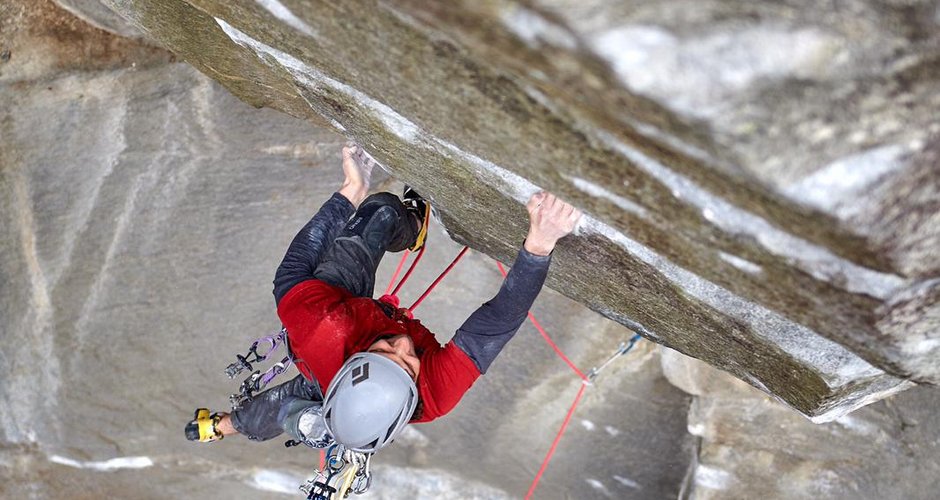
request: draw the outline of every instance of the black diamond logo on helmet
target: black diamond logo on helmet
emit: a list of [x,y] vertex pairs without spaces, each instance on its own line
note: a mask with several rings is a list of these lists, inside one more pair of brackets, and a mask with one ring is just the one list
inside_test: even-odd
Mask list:
[[358,366],[353,369],[352,376],[353,374],[352,386],[355,386],[360,383],[363,382],[369,378],[369,364],[368,362],[360,366]]

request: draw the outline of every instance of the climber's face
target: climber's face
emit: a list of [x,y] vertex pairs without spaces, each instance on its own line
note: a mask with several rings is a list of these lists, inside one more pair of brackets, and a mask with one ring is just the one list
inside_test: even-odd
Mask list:
[[413,341],[407,334],[400,334],[378,340],[369,347],[367,351],[373,353],[378,354],[392,360],[401,367],[411,376],[412,380],[417,380],[420,367],[420,361],[416,354]]

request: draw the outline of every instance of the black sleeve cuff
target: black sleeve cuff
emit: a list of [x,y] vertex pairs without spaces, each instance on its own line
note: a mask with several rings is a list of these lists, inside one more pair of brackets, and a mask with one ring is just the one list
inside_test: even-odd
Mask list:
[[330,200],[327,201],[330,203],[335,202],[339,204],[344,213],[347,217],[351,217],[355,211],[355,207],[350,200],[338,192],[334,192]]

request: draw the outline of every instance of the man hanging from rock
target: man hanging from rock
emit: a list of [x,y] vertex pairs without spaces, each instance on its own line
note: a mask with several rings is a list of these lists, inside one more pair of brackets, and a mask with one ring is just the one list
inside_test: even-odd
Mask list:
[[258,441],[271,439],[286,431],[295,439],[314,447],[325,447],[335,442],[364,453],[371,453],[390,443],[408,423],[429,422],[449,412],[519,329],[542,287],[556,242],[573,231],[582,213],[549,193],[537,193],[526,203],[531,225],[517,258],[496,296],[473,312],[444,347],[418,320],[406,318],[394,306],[372,299],[376,270],[386,251],[418,250],[424,243],[430,209],[423,199],[407,186],[402,200],[388,192],[367,196],[374,161],[357,146],[350,142],[343,150],[344,183],[294,238],[273,279],[278,314],[287,332],[288,345],[301,375],[255,396],[228,414],[197,410],[195,419],[185,428],[189,440],[208,442],[239,433]]

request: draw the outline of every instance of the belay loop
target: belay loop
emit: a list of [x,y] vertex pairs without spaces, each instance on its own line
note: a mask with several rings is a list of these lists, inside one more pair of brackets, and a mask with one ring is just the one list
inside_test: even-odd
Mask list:
[[[253,370],[253,363],[259,363],[263,361],[281,345],[287,345],[287,329],[282,327],[280,331],[276,334],[260,338],[253,342],[245,355],[237,354],[235,362],[228,365],[225,370],[226,374],[230,379],[234,379],[238,374],[246,370]],[[276,377],[288,369],[293,361],[292,355],[288,347],[288,353],[279,361],[262,373],[260,370],[253,371],[242,383],[237,394],[230,395],[230,400],[233,410],[238,409],[243,402],[250,400]],[[258,352],[260,347],[265,347],[264,351]]]

